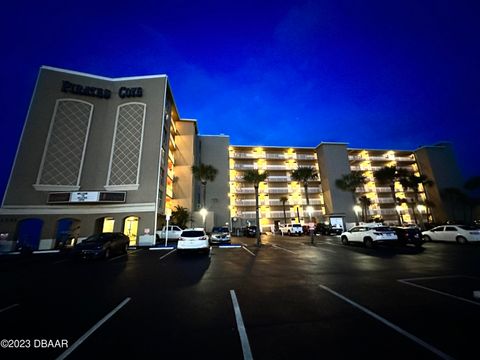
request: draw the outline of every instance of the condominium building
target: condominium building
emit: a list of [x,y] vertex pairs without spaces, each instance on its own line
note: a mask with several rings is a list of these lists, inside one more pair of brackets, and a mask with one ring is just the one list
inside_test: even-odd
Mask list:
[[[441,222],[447,219],[442,189],[462,186],[462,179],[450,144],[442,143],[413,150],[349,148],[347,143],[321,143],[315,147],[232,145],[228,135],[198,135],[197,120],[180,118],[167,75],[157,75],[121,78],[110,78],[50,67],[41,67],[0,211],[0,231],[3,239],[26,242],[34,249],[54,249],[62,238],[69,237],[79,240],[96,232],[117,231],[129,235],[131,245],[155,245],[155,231],[165,223],[167,214],[180,205],[192,214],[189,226],[227,226],[238,228],[256,224],[254,186],[244,180],[245,170],[267,171],[269,177],[259,185],[259,224],[263,231],[272,231],[282,223],[298,222],[303,223],[328,222],[344,226],[359,220],[360,214],[356,211],[359,199],[369,199],[363,215],[369,219],[381,219],[388,223],[430,220]],[[416,193],[396,182],[393,195],[389,186],[378,182],[373,173],[384,166],[395,166],[418,175],[423,174],[433,181],[433,187],[419,187]],[[210,164],[218,170],[215,179],[207,184],[205,204],[201,199],[201,185],[192,175],[192,165]],[[353,171],[361,171],[368,181],[352,194],[336,186],[337,180]],[[292,177],[292,172],[303,167],[312,168],[318,176],[308,181],[308,190]],[[209,213],[204,221],[199,214],[201,204]],[[412,201],[416,196],[423,207],[415,208]]]

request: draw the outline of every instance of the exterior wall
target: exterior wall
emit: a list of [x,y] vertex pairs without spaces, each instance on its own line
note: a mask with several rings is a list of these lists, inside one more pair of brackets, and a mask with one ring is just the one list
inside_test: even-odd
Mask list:
[[175,175],[177,179],[174,185],[174,206],[177,205],[187,208],[191,214],[194,209],[193,201],[194,197],[194,182],[192,174],[191,167],[195,164],[196,152],[195,146],[197,134],[196,122],[194,121],[183,120],[176,123],[178,133],[176,137],[177,151],[175,155]]
[[[147,77],[112,79],[58,69],[41,67],[13,169],[0,212],[2,220],[12,216],[41,218],[44,222],[41,239],[50,239],[56,232],[56,219],[70,217],[81,220],[81,236],[90,235],[95,230],[92,217],[112,216],[116,219],[115,227],[122,228],[124,218],[135,215],[139,217],[139,232],[149,228],[151,232],[155,227],[156,200],[160,169],[160,145],[167,84],[167,77],[162,75]],[[68,149],[76,146],[76,139],[65,136],[55,136],[55,126],[61,126],[63,120],[68,133],[75,135],[75,131],[85,131],[86,136],[83,159],[78,184],[63,185],[60,180],[50,180],[51,184],[44,184],[39,181],[44,159],[49,148]],[[47,205],[48,194],[57,191],[112,191],[126,191],[126,203],[113,205],[96,203],[83,204]],[[72,104],[85,104],[92,109],[88,129],[75,112],[65,112],[61,119],[54,116],[61,109],[58,100],[70,99]],[[107,89],[111,92],[110,98],[61,91],[63,81],[88,87]],[[130,88],[142,88],[141,96],[123,98],[118,95],[121,87]],[[116,160],[119,165],[119,178],[115,184],[108,183],[115,169],[110,165]],[[121,182],[122,171],[129,170],[127,182],[124,186]],[[117,139],[115,154],[116,158],[112,158],[113,139]],[[84,127],[80,130],[70,129],[78,123]],[[130,125],[128,119],[136,119],[135,125]],[[55,165],[62,169],[64,162]],[[57,154],[60,160],[65,154]],[[131,168],[127,168],[129,160]]]
[[456,221],[460,216],[460,209],[457,209],[457,219],[453,219],[454,215],[450,210],[451,208],[442,194],[445,189],[452,188],[462,189],[464,184],[464,180],[456,162],[454,152],[450,143],[441,143],[436,145],[422,147],[416,150],[415,154],[418,164],[420,172],[425,175],[434,182],[434,186],[428,187],[425,190],[429,199],[434,202],[435,206],[431,208],[433,216],[435,222],[439,223],[448,220]]
[[[213,222],[215,226],[221,226],[231,222],[229,215],[229,200],[228,196],[229,190],[229,165],[228,152],[230,141],[228,136],[204,136],[199,136],[199,141],[201,146],[200,159],[201,163],[214,166],[218,171],[215,181],[207,183],[206,192],[206,207],[209,212],[214,214]],[[208,226],[207,231],[211,230]],[[208,222],[213,220],[208,220]]]
[[322,188],[326,212],[327,215],[344,215],[346,222],[354,222],[356,219],[353,209],[354,203],[350,193],[343,191],[336,187],[335,182],[345,174],[350,174],[350,168],[346,143],[321,143],[316,149],[320,174],[322,181]]
[[[415,197],[411,189],[403,188],[399,181],[395,183],[395,197],[406,200],[410,205],[403,203],[399,205],[393,199],[391,190],[388,184],[382,184],[377,181],[374,176],[374,172],[384,167],[389,167],[394,166],[398,169],[402,169],[414,174],[419,175],[418,168],[413,151],[357,149],[348,149],[350,166],[352,171],[361,171],[368,181],[364,186],[357,188],[356,195],[357,199],[364,195],[371,200],[372,204],[369,208],[368,218],[381,219],[385,222],[397,225],[399,221],[403,223],[414,223],[414,216],[411,203]],[[425,194],[422,190],[419,197],[423,202],[425,199]],[[397,205],[400,206],[397,211]]]
[[[302,167],[313,167],[318,171],[316,156],[313,148],[264,147],[242,146],[231,146],[229,150],[230,164],[230,198],[231,218],[238,218],[233,227],[245,227],[248,223],[255,224],[255,197],[253,185],[243,182],[244,171],[252,169],[266,170],[269,175],[266,182],[259,184],[259,212],[261,220],[261,226],[264,231],[271,230],[277,225],[285,222],[281,197],[289,199],[285,202],[286,223],[295,221],[304,223],[310,221],[310,217],[306,210],[306,198],[302,184],[291,180],[291,171]],[[323,202],[322,191],[320,179],[309,181],[309,193],[310,205],[313,209],[312,221],[323,219]]]

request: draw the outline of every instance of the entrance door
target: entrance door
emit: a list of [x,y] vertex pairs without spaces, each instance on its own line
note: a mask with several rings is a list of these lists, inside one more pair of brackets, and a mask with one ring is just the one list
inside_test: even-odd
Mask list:
[[38,250],[41,237],[41,232],[43,225],[43,220],[36,218],[29,219],[25,219],[19,222],[18,226],[17,235],[17,240],[19,244],[23,249]]
[[128,236],[130,240],[129,245],[131,246],[135,246],[137,242],[138,226],[138,222],[139,218],[135,216],[131,216],[124,219],[124,226],[123,233]]

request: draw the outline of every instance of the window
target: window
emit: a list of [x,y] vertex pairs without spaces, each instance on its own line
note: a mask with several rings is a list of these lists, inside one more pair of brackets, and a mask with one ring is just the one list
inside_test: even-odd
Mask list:
[[445,229],[445,231],[456,231],[458,230],[454,227],[448,227],[448,225]]

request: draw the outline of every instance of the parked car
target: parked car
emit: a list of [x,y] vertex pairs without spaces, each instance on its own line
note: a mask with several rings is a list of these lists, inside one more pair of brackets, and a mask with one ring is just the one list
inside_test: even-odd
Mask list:
[[257,227],[253,225],[254,226],[247,226],[244,230],[244,236],[251,237],[255,237],[257,232]]
[[293,223],[295,224],[291,224],[281,225],[279,228],[282,234],[282,235],[286,234],[290,236],[295,235],[301,236],[303,234],[303,230],[302,225],[298,223]]
[[442,226],[438,226],[427,231],[422,232],[423,238],[426,241],[447,241],[456,242],[460,244],[465,244],[469,242],[476,242],[480,241],[480,231],[477,227],[473,226],[463,225],[444,225]]
[[421,230],[417,227],[392,227],[396,234],[397,235],[399,244],[403,245],[412,244],[418,247],[422,246],[423,242],[422,234]]
[[210,236],[210,242],[211,244],[216,243],[222,243],[222,244],[231,242],[230,232],[228,227],[214,227]]
[[122,233],[118,232],[107,232],[105,233],[98,233],[87,238],[80,243],[76,244],[73,249],[73,255],[77,257],[88,258],[109,258],[111,255],[115,254],[127,253],[129,242],[129,237]]
[[362,225],[360,226],[356,226],[352,228],[348,231],[342,232],[341,237],[342,244],[347,245],[351,242],[360,242],[364,244],[368,248],[372,248],[375,244],[382,243],[388,243],[392,244],[397,242],[398,238],[394,230],[389,227],[383,226],[368,226]]
[[324,235],[339,235],[343,232],[343,228],[340,226],[333,226],[329,224],[319,223],[317,223],[315,227],[315,234]]
[[202,251],[209,253],[210,250],[209,239],[204,229],[205,228],[190,228],[182,231],[181,235],[178,240],[177,247],[177,252],[180,253],[184,251],[191,251],[195,250]]
[[162,229],[161,231],[157,230],[156,233],[157,241],[162,240],[160,239],[165,239],[168,234],[168,240],[178,240],[183,230],[178,226],[174,225],[168,225],[168,231],[165,225]]

